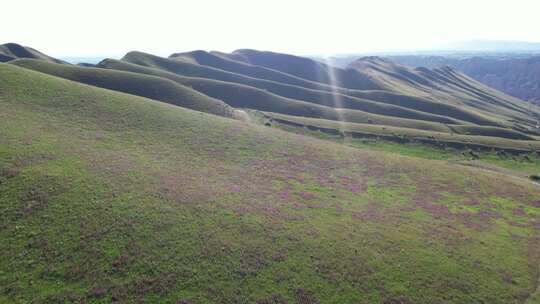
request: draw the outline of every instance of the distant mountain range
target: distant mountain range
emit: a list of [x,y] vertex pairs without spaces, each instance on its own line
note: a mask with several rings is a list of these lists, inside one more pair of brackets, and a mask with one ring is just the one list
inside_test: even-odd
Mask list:
[[[513,96],[536,103],[540,103],[540,43],[532,42],[500,41],[470,41],[450,44],[437,50],[408,52],[397,52],[377,53],[376,55],[414,68],[419,67],[436,68],[448,66],[460,71],[480,82],[491,87]],[[319,58],[314,59],[327,62],[338,67],[346,67],[352,62],[367,55],[362,54],[331,57],[327,59]]]
[[444,66],[449,66],[463,72],[469,76],[489,86],[511,95],[525,100],[529,100],[536,103],[540,103],[540,55],[536,56],[514,56],[510,55],[500,56],[478,56],[463,58],[436,56],[393,56],[389,57],[391,60],[414,67],[425,67],[432,68]]

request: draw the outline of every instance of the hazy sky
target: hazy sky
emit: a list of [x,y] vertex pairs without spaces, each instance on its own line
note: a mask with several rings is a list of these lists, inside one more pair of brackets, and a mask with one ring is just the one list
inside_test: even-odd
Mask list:
[[311,0],[286,0],[250,1],[232,0],[210,1],[206,0],[184,1],[154,0],[150,1],[96,0],[92,1],[60,0],[27,1],[3,1],[2,6],[3,13],[0,19],[0,43],[15,42],[32,47],[54,56],[121,55],[131,50],[139,50],[161,55],[196,49],[230,51],[240,48],[251,48],[301,54],[346,53],[395,49],[423,49],[449,42],[478,39],[540,41],[540,0],[375,0],[371,1]]

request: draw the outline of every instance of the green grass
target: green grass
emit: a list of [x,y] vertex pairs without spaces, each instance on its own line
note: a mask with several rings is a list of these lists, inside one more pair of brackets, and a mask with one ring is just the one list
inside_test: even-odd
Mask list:
[[459,125],[452,125],[451,127],[452,131],[458,134],[471,135],[475,135],[484,136],[505,138],[509,139],[522,140],[536,140],[536,138],[531,136],[515,130],[497,127],[487,126],[460,125]]
[[282,299],[292,303],[362,303],[406,301],[417,303],[510,303],[523,301],[538,286],[539,243],[534,225],[540,211],[538,188],[530,183],[441,162],[355,148],[181,108],[135,96],[91,87],[6,64],[0,64],[0,217],[0,241],[5,245],[0,253],[0,303],[109,302],[134,302],[253,303]]
[[[452,160],[450,161],[460,160],[467,161],[472,159],[470,155],[459,150],[453,149],[441,149],[422,144],[415,143],[409,144],[401,144],[383,140],[352,140],[349,144],[356,147],[369,149],[391,153],[395,153],[406,156],[410,156],[427,159],[442,160]],[[534,154],[519,156],[515,156],[509,155],[505,156],[501,156],[491,152],[478,152],[475,154],[479,155],[479,161],[494,165],[501,168],[508,169],[528,175],[534,175],[540,171],[540,158]]]

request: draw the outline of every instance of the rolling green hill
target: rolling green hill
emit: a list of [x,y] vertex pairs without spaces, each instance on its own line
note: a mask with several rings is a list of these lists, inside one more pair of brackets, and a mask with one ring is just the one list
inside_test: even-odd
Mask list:
[[[350,64],[347,69],[334,68],[328,65],[305,58],[283,54],[250,50],[239,50],[232,53],[229,58],[239,60],[254,65],[259,65],[295,75],[301,77],[343,88],[380,90],[420,97],[431,99],[439,103],[454,105],[472,110],[489,117],[507,119],[528,120],[528,104],[509,96],[496,91],[477,82],[460,73],[448,68],[432,70],[424,69],[413,69],[376,57],[370,57],[362,58]],[[368,87],[350,85],[350,82],[368,79],[373,83]],[[353,90],[343,94],[349,95],[354,94],[359,90]],[[201,59],[200,63],[210,65]],[[228,55],[220,54],[221,58]]]
[[212,67],[218,69],[244,75],[251,77],[284,83],[294,85],[302,86],[308,88],[317,88],[321,85],[317,82],[315,82],[292,75],[260,66],[257,66],[231,60],[203,51],[192,51],[194,52],[172,54],[169,58],[178,61],[184,61]]
[[51,57],[40,52],[34,49],[29,47],[25,47],[15,43],[8,43],[0,45],[0,62],[7,62],[13,60],[22,58],[26,58],[37,59],[49,62],[60,63],[67,63],[63,61],[52,57]]
[[[224,87],[226,86],[233,90],[240,90],[244,87],[247,86],[264,90],[263,94],[268,98],[272,93],[291,99],[295,99],[299,101],[306,101],[321,105],[349,109],[359,110],[375,114],[388,115],[405,118],[421,120],[444,123],[459,124],[465,122],[439,115],[435,115],[406,108],[349,96],[343,94],[324,91],[312,90],[294,86],[282,85],[277,83],[265,82],[258,83],[257,80],[246,79],[236,82],[232,79],[230,82],[224,81],[215,81],[200,77],[183,77],[159,67],[150,67],[112,59],[108,59],[100,62],[99,67],[140,73],[157,76],[173,80],[179,83],[191,86],[196,89],[200,88],[200,92],[228,101],[224,94],[227,89],[219,89],[211,91],[203,83],[210,83]],[[257,108],[249,103],[243,104],[243,107]],[[231,102],[235,102],[233,95]],[[246,86],[239,86],[236,84],[242,84]]]
[[[324,73],[337,75],[343,73],[328,66],[309,59],[282,54],[249,50],[241,50],[228,54],[216,52],[208,53],[200,51],[171,55],[172,60],[141,53],[130,53],[121,61],[105,61],[101,67],[135,71],[159,76],[183,82],[173,75],[203,78],[245,85],[231,91],[244,91],[245,86],[254,87],[282,97],[336,108],[353,109],[384,116],[385,122],[376,119],[360,120],[344,119],[348,115],[328,116],[306,112],[288,112],[282,108],[278,110],[270,108],[271,102],[264,101],[269,94],[261,92],[256,96],[247,94],[249,101],[243,102],[245,94],[226,93],[228,84],[207,82],[207,85],[202,85],[203,80],[191,80],[191,86],[207,94],[230,103],[234,101],[238,102],[235,106],[292,115],[359,123],[384,124],[388,121],[393,121],[387,126],[412,128],[422,130],[442,131],[451,134],[476,135],[516,139],[535,140],[540,133],[536,126],[540,111],[537,107],[531,108],[524,102],[495,91],[451,69],[441,69],[433,70],[408,68],[376,57],[366,57],[352,63],[348,69],[366,75],[376,83],[378,90],[356,90],[346,88],[337,81],[334,86],[309,79],[305,79],[318,85],[314,88],[303,87],[302,84],[292,85],[285,80],[270,77],[268,71],[290,72],[299,78],[303,74]],[[445,131],[439,127],[425,129],[421,126],[437,122],[449,125]],[[354,112],[345,110],[344,114]]]
[[[393,91],[401,94],[406,93],[413,95],[428,97],[435,95],[436,98],[450,101],[457,100],[475,108],[479,108],[492,114],[500,113],[505,107],[521,113],[526,113],[527,104],[509,96],[493,90],[449,68],[445,68],[433,70],[423,69],[416,70],[376,57],[369,57],[361,58],[351,64],[345,69],[333,67],[327,64],[307,58],[270,52],[264,52],[245,49],[235,51],[230,54],[215,54],[223,57],[284,72],[306,79],[344,88],[364,90],[382,90]],[[467,101],[468,96],[474,97],[473,102]],[[485,106],[479,104],[478,101],[487,102]],[[508,112],[507,115],[516,115]],[[527,118],[521,115],[520,119]],[[506,101],[512,99],[511,103]]]
[[[369,121],[376,124],[390,125],[438,131],[450,131],[444,124],[397,118],[372,114],[356,110],[335,109],[331,107],[323,106],[285,98],[265,91],[247,86],[213,80],[190,78],[175,78],[181,85],[164,78],[106,69],[89,68],[54,64],[42,62],[35,60],[22,60],[13,62],[13,64],[45,73],[76,81],[101,87],[159,100],[193,109],[225,116],[232,116],[232,109],[219,100],[223,100],[233,107],[242,108],[253,108],[265,111],[270,111],[294,115],[337,120],[341,119],[352,122],[365,123]],[[184,84],[207,95],[196,94]],[[206,97],[210,96],[217,99]]]
[[[449,163],[363,150],[227,118],[199,112],[137,96],[90,86],[9,64],[0,64],[0,241],[5,245],[0,252],[0,303],[124,302],[216,303],[538,303],[540,197],[537,183],[494,172]],[[87,69],[97,74],[115,71]]]
[[[309,59],[289,55],[248,50],[242,50],[229,54],[199,51],[172,55],[169,59],[138,52],[130,52],[121,60],[107,59],[98,64],[96,68],[63,66],[32,60],[15,61],[14,64],[72,80],[227,116],[233,116],[233,107],[258,110],[273,113],[336,121],[335,126],[341,126],[341,122],[413,129],[419,134],[428,131],[443,133],[433,135],[440,141],[447,141],[452,134],[536,141],[540,133],[534,126],[540,111],[536,108],[525,107],[525,103],[488,88],[448,68],[433,70],[408,68],[377,57],[366,57],[353,62],[347,70],[369,76],[377,85],[378,90],[357,90],[345,88],[338,81],[332,85],[301,78],[302,73],[323,73],[325,68],[327,75],[340,75],[345,71]],[[187,104],[194,99],[190,88],[202,93],[196,97],[203,100]],[[505,145],[493,144],[493,148],[499,148]],[[296,71],[294,75],[284,73]],[[370,132],[381,128],[370,128]],[[335,127],[335,132],[343,131]],[[384,131],[379,134],[387,136]]]
[[10,62],[11,64],[87,84],[99,87],[145,97],[184,107],[200,111],[228,117],[233,116],[233,109],[223,102],[219,100],[206,96],[180,84],[163,78],[127,72],[77,66],[57,64],[31,59],[21,59]]
[[256,65],[279,71],[305,79],[329,85],[351,89],[364,90],[375,90],[380,89],[380,86],[370,78],[355,69],[343,69],[331,66],[331,65],[313,60],[308,58],[271,52],[265,52],[247,49],[233,51],[227,58],[234,60],[240,60],[248,64]]
[[[448,133],[452,132],[473,135],[497,135],[504,138],[523,139],[531,140],[532,138],[514,131],[497,128],[482,127],[459,125],[460,121],[438,118],[420,112],[416,113],[405,109],[398,109],[394,113],[391,106],[383,105],[373,102],[359,100],[356,104],[354,99],[349,100],[349,108],[362,108],[385,115],[372,114],[367,112],[347,109],[335,109],[330,105],[318,105],[290,99],[248,86],[200,78],[193,78],[183,77],[157,70],[113,60],[105,60],[100,66],[135,72],[130,73],[108,70],[53,64],[35,60],[14,60],[13,64],[68,79],[88,84],[150,98],[202,111],[225,116],[232,116],[233,110],[218,100],[226,102],[229,106],[237,108],[247,108],[292,115],[349,122],[390,126]],[[417,120],[398,118],[393,116],[406,116],[409,114]],[[205,94],[196,95],[183,85]],[[431,122],[438,119],[446,123],[454,123],[449,125]],[[140,73],[155,75],[160,77],[145,76]],[[181,85],[174,85],[168,79],[175,81]]]
[[[180,60],[171,60],[139,52],[130,52],[121,60],[126,62],[162,70],[184,76],[206,78],[242,84],[269,91],[275,94],[294,99],[315,102],[335,103],[335,94],[339,94],[339,101],[346,103],[347,99],[354,97],[365,100],[399,106],[407,109],[469,122],[482,125],[501,126],[500,118],[496,120],[487,115],[480,113],[473,108],[460,104],[460,105],[430,99],[424,96],[414,96],[392,91],[368,91],[352,90],[339,87],[333,87],[319,83],[312,89],[263,79],[259,79],[218,69],[213,67]],[[114,63],[108,62],[109,67]],[[452,99],[446,96],[447,99]]]

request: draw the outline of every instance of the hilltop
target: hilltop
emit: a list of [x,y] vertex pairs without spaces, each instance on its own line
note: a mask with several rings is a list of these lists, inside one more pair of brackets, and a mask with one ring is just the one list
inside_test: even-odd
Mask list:
[[59,63],[67,63],[63,61],[52,57],[51,57],[40,52],[32,48],[19,45],[15,43],[8,43],[0,45],[0,62],[6,62],[17,59],[24,58],[28,58],[37,59],[50,62]]

